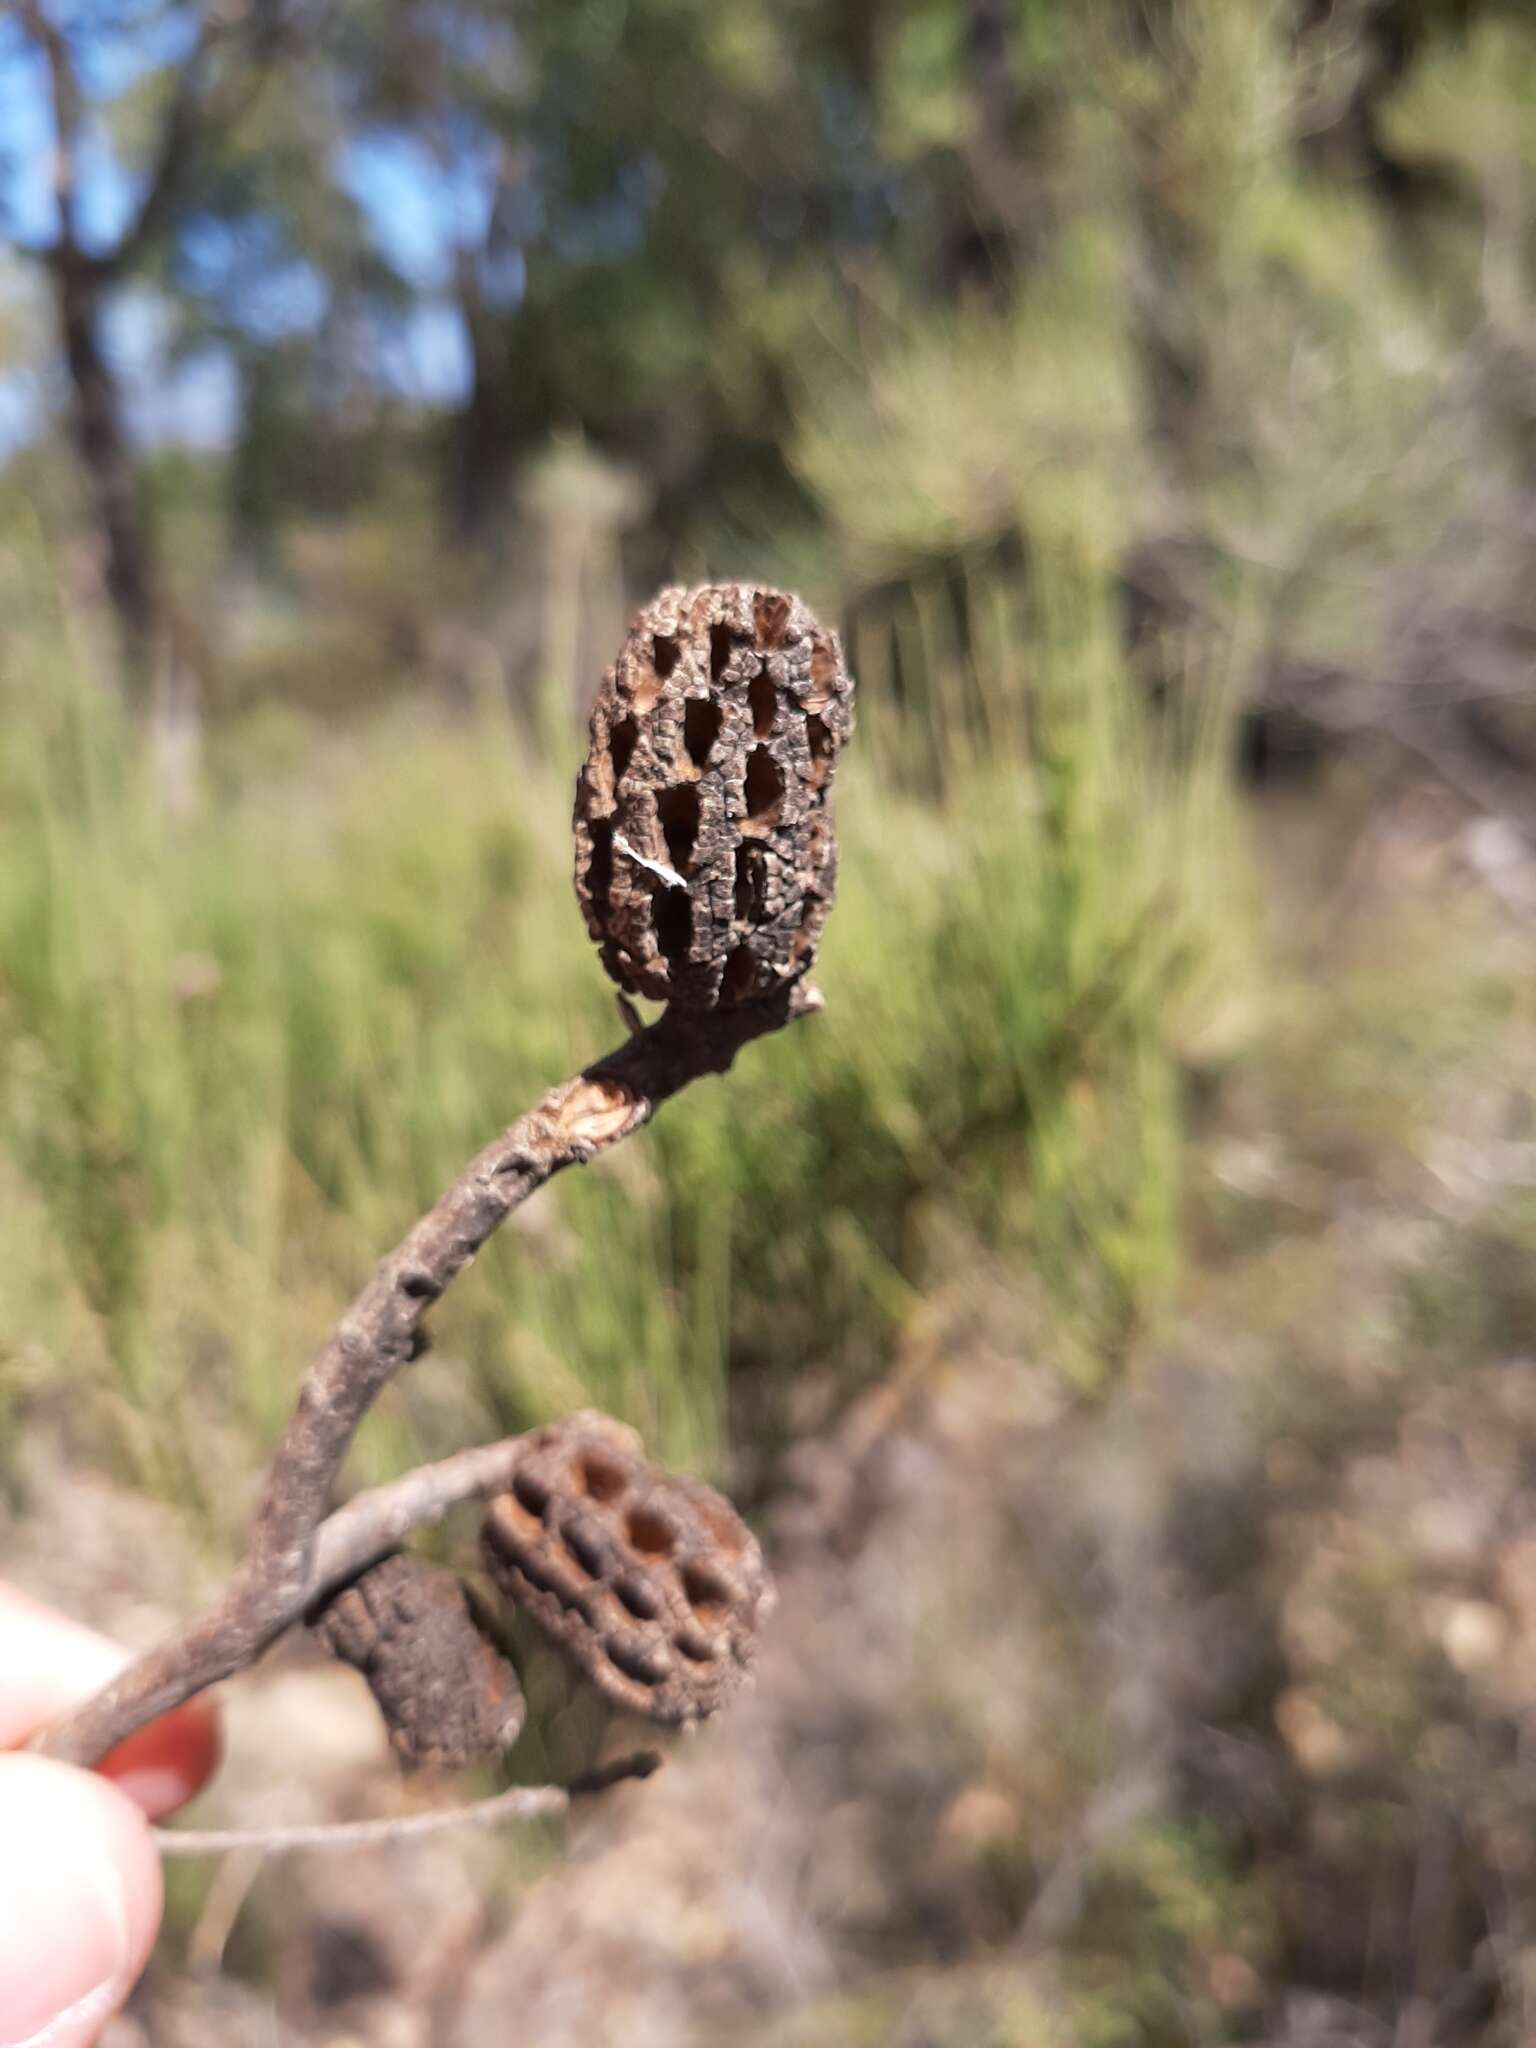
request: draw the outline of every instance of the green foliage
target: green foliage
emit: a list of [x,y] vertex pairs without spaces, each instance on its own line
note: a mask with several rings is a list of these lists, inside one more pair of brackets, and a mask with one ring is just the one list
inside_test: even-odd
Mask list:
[[1068,1975],[1075,1992],[1072,2039],[1077,2048],[1175,2048],[1197,2028],[1201,2037],[1220,2040],[1227,2033],[1219,2000],[1212,1996],[1210,1976],[1248,1971],[1247,1982],[1258,1984],[1247,1955],[1263,1962],[1266,1931],[1261,1901],[1242,1876],[1237,1846],[1206,1824],[1158,1820],[1132,1829],[1096,1860],[1088,1878],[1080,1935],[1071,1948]]

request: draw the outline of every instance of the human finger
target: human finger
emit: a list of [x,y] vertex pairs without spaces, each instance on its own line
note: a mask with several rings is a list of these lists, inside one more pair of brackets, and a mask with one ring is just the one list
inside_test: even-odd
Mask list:
[[[120,1646],[45,1607],[11,1587],[0,1585],[0,1750],[20,1745],[33,1731],[86,1698],[113,1677],[128,1659]],[[219,1750],[217,1715],[206,1697],[191,1701],[136,1733],[107,1757],[99,1768],[153,1818],[163,1817],[190,1799],[216,1767]]]
[[86,2048],[122,2002],[145,1965],[158,1927],[164,1898],[160,1865],[145,1815],[119,1788],[92,1773],[26,1753],[0,1755],[0,2048]]

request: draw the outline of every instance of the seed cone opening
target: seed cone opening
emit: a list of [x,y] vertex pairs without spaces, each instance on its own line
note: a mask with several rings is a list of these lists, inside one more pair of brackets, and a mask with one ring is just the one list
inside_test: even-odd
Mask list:
[[567,1659],[620,1708],[663,1724],[688,1725],[711,1715],[735,1689],[752,1661],[759,1626],[774,1597],[759,1546],[728,1501],[701,1482],[675,1477],[642,1458],[632,1433],[590,1412],[534,1432],[508,1492],[491,1501],[482,1530],[482,1549],[490,1572],[511,1604],[530,1618]]

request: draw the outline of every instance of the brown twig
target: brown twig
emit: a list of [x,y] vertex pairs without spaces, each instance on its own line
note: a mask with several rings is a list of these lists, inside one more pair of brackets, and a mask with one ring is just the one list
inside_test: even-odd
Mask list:
[[367,1821],[280,1826],[264,1829],[154,1830],[162,1854],[184,1856],[253,1851],[265,1855],[302,1850],[344,1850],[388,1845],[456,1827],[496,1825],[507,1819],[528,1820],[552,1818],[568,1810],[573,1797],[605,1789],[624,1780],[648,1778],[661,1764],[657,1753],[643,1750],[567,1786],[513,1787],[487,1798],[451,1808]]
[[457,1505],[505,1491],[511,1484],[524,1438],[512,1437],[488,1446],[471,1448],[356,1495],[326,1519],[317,1534],[311,1570],[305,1588],[286,1613],[286,1626],[304,1617],[322,1597],[398,1547],[415,1530],[436,1524]]
[[82,1707],[44,1729],[33,1744],[42,1754],[92,1765],[143,1725],[250,1664],[325,1591],[398,1542],[408,1527],[440,1516],[456,1500],[503,1483],[511,1445],[471,1452],[359,1497],[327,1520],[334,1483],[358,1425],[378,1394],[418,1352],[423,1316],[507,1216],[564,1166],[586,1163],[643,1126],[661,1104],[697,1077],[727,1071],[740,1047],[821,1006],[819,995],[802,981],[791,981],[755,1002],[699,1013],[673,1009],[612,1053],[554,1091],[483,1150],[379,1266],[314,1359],[265,1480],[246,1556],[219,1605],[173,1639],[138,1659]]

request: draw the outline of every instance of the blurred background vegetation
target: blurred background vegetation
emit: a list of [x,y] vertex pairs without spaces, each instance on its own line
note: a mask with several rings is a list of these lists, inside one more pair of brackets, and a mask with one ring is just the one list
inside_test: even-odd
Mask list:
[[[777,2043],[1524,2043],[1536,1977],[1532,1794],[1519,1769],[1536,1700],[1536,1403],[1532,1400],[1536,658],[1536,17],[1522,0],[0,0],[0,1482],[19,1570],[110,1622],[124,1585],[52,1541],[49,1501],[87,1470],[122,1500],[166,1501],[190,1556],[228,1557],[301,1363],[375,1259],[486,1137],[620,1030],[570,895],[568,806],[587,700],[633,605],[661,582],[739,576],[794,586],[842,629],[859,687],[860,737],[842,778],[843,893],[823,954],[828,1011],[681,1100],[636,1147],[549,1190],[444,1304],[431,1357],[366,1427],[359,1479],[594,1401],[755,1503],[790,1579],[788,1670],[762,1710],[815,1860],[827,1791],[795,1759],[829,1742],[858,1784],[816,1897],[756,1875],[761,1907],[747,1981]],[[231,1965],[302,2039],[374,2038],[409,2001],[378,1914],[379,1981],[287,1968],[277,1945]],[[900,1583],[919,1663],[875,1702],[809,1686],[819,1602],[886,1672],[873,1619]],[[658,2039],[731,2039],[718,1986],[700,1964]],[[989,1615],[948,1585],[987,1533],[1000,1574]],[[528,2039],[640,2040],[597,2010]],[[167,1988],[144,2038],[204,2040]],[[926,1457],[926,1509],[868,1471]],[[191,1953],[209,1959],[207,1901],[190,1903]],[[500,2038],[472,2017],[421,2040]],[[919,1565],[888,1531],[928,1531]]]

